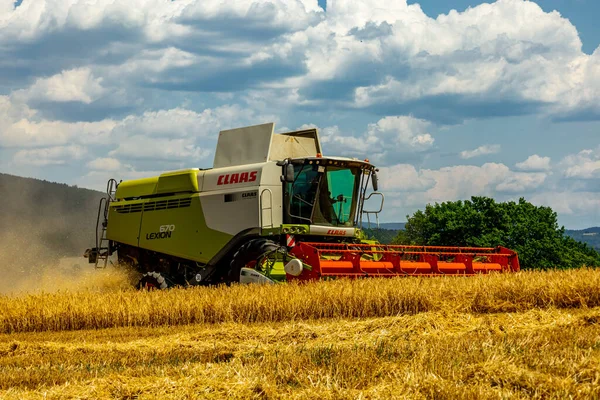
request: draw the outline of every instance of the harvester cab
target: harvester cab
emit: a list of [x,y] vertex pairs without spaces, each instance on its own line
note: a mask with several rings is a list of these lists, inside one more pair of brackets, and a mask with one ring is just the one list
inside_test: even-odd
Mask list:
[[[367,160],[323,155],[317,129],[311,129],[275,134],[273,123],[220,131],[212,169],[195,168],[165,173],[156,177],[121,182],[113,193],[109,183],[108,194],[99,207],[97,229],[100,238],[95,247],[86,251],[89,261],[97,264],[116,252],[120,263],[130,264],[142,274],[139,286],[162,288],[174,285],[193,285],[238,282],[268,282],[343,277],[469,274],[480,272],[518,270],[518,260],[515,253],[503,248],[485,249],[432,248],[382,245],[366,239],[361,229],[365,215],[369,224],[372,216],[378,221],[385,197],[378,192],[377,169]],[[373,208],[366,210],[367,201]]]
[[[373,177],[372,181],[376,183],[376,170],[368,162],[334,157],[323,158],[319,153],[314,157],[286,160],[281,163],[285,168],[282,180],[285,182],[283,196],[284,224],[318,225],[336,229],[343,228],[354,229],[360,225],[362,221],[360,217],[364,206],[365,194],[368,188],[369,177]],[[383,195],[381,195],[381,205],[378,212],[382,210],[383,200]]]

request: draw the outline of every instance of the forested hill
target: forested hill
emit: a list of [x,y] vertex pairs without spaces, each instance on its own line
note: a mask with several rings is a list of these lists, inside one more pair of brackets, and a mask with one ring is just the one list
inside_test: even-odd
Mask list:
[[394,239],[398,234],[399,230],[403,230],[406,224],[404,223],[380,223],[378,228],[374,223],[369,224],[363,220],[363,230],[366,234],[369,239],[375,239],[381,243],[386,244],[391,244]]
[[30,265],[38,265],[51,262],[61,256],[80,256],[86,248],[92,247],[95,240],[94,232],[99,199],[104,195],[100,192],[36,179],[19,177],[0,173],[0,196],[2,207],[0,207],[0,269],[4,266],[26,268]]
[[[401,230],[405,229],[405,227],[406,223],[402,223],[380,223],[379,226],[380,229],[389,230]],[[373,227],[373,226],[374,225],[370,226]]]
[[600,227],[594,227],[581,230],[565,230],[565,234],[569,236],[578,241],[586,243],[591,247],[600,252]]

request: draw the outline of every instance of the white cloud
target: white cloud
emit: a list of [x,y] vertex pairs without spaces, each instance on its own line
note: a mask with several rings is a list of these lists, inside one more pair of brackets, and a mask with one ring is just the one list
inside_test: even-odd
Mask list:
[[192,1],[184,10],[182,14],[184,18],[199,21],[219,19],[232,19],[238,21],[246,20],[249,25],[255,27],[271,28],[276,27],[288,30],[296,30],[303,29],[312,22],[318,21],[322,11],[316,0],[275,0],[259,2],[252,0],[240,0],[233,2],[211,1]]
[[[309,70],[305,79],[291,79],[289,84],[321,86],[325,82],[333,80],[363,82],[354,87],[352,103],[356,108],[377,108],[401,104],[427,114],[428,118],[454,118],[460,120],[467,116],[519,114],[529,105],[534,113],[544,104],[554,104],[553,112],[567,107],[567,93],[577,99],[585,95],[594,78],[585,77],[584,66],[595,61],[581,52],[581,41],[574,26],[557,12],[545,13],[536,3],[520,0],[500,0],[492,4],[482,4],[462,12],[453,11],[434,20],[425,16],[417,6],[407,6],[405,1],[379,8],[371,2],[338,1],[327,13],[328,19],[319,28],[319,37],[327,37],[327,28],[336,34],[330,39],[318,41],[310,30],[305,31],[305,40],[311,45],[306,51]],[[357,35],[368,30],[379,34]],[[440,102],[431,101],[435,97],[448,100]],[[430,102],[430,110],[422,109]]]
[[564,72],[567,78],[572,80],[572,84],[570,88],[562,94],[559,102],[552,109],[553,113],[559,118],[579,120],[600,119],[600,103],[597,101],[600,96],[600,46],[589,56],[582,56],[578,57],[569,64],[569,69]]
[[76,0],[41,0],[37,1],[25,1],[12,12],[0,17],[0,28],[6,32],[5,41],[32,41],[41,37],[55,32],[71,29],[82,33],[96,29],[106,25],[132,29],[143,29],[145,25],[152,23],[163,18],[165,23],[169,25],[170,19],[177,14],[182,7],[178,4],[153,0],[132,0],[125,3],[115,2],[108,0],[100,0],[93,3],[87,3]]
[[[555,191],[550,192],[545,191],[535,194],[530,197],[530,201],[535,204],[549,206],[560,215],[591,216],[600,214],[600,197],[597,192],[587,192]],[[584,226],[590,226],[592,222],[588,221]]]
[[132,115],[128,116],[118,123],[114,130],[119,136],[141,135],[149,137],[211,137],[216,138],[216,134],[223,129],[236,127],[253,122],[262,123],[267,120],[276,121],[276,116],[259,116],[251,108],[243,108],[237,105],[225,105],[212,109],[206,109],[201,112],[197,112],[179,107],[167,110],[147,111],[140,115]]
[[0,96],[0,147],[12,148],[27,147],[54,146],[66,145],[72,143],[89,144],[106,142],[112,130],[116,125],[115,121],[109,119],[93,122],[66,122],[58,120],[50,120],[40,117],[38,112],[21,102],[15,102],[8,96]]
[[435,185],[424,193],[423,199],[427,202],[441,202],[445,201],[469,198],[474,195],[493,195],[495,188],[506,180],[511,174],[510,169],[503,164],[497,163],[485,163],[481,167],[473,166],[460,165],[449,167],[445,167],[438,170],[430,170],[426,169],[421,171],[424,178],[435,180]]
[[376,95],[405,100],[431,95],[492,93],[517,96],[522,99],[556,101],[560,94],[571,88],[572,74],[560,75],[568,69],[564,67],[565,56],[575,61],[582,55],[579,51],[581,42],[573,25],[557,13],[544,13],[536,3],[517,0],[501,0],[492,4],[483,4],[469,9],[462,13],[454,12],[440,16],[434,21],[422,17],[420,23],[407,24],[400,20],[394,24],[394,35],[386,39],[388,45],[413,56],[408,62],[412,68],[418,67],[429,72],[420,79],[405,82],[392,77],[381,85],[370,85],[356,93],[363,103],[380,102],[372,97]]
[[[192,166],[210,166],[219,130],[276,120],[274,116],[259,115],[249,108],[243,108],[237,105],[227,105],[197,112],[182,108],[146,112],[140,115],[130,115],[118,121],[106,120],[95,122],[67,122],[41,118],[36,111],[21,103],[16,103],[6,96],[0,96],[0,147],[6,148],[16,164],[31,166],[60,165],[89,156],[87,167],[92,170],[115,173],[120,176],[128,171],[143,171],[152,168],[167,170]],[[90,152],[83,152],[86,147]]]
[[109,152],[109,156],[123,158],[128,160],[137,159],[143,159],[161,161],[167,161],[180,162],[184,161],[193,162],[197,162],[206,159],[211,153],[213,149],[204,149],[189,142],[184,139],[150,138],[143,136],[131,136],[119,142],[116,149]]
[[544,183],[547,175],[543,173],[528,173],[511,171],[506,165],[499,163],[486,163],[481,166],[460,165],[440,168],[436,170],[428,169],[417,169],[411,165],[403,164],[380,168],[380,178],[383,188],[388,192],[397,193],[402,199],[403,204],[417,206],[429,203],[463,199],[467,199],[473,196],[490,196],[494,197],[506,194],[523,194],[538,190]]
[[497,163],[487,163],[480,166],[472,166],[460,165],[435,169],[416,168],[412,165],[404,164],[381,168],[379,175],[382,189],[386,196],[386,203],[384,220],[393,221],[404,221],[406,215],[414,213],[418,209],[424,209],[425,204],[468,199],[472,196],[487,196],[499,201],[517,200],[520,196],[537,205],[549,206],[558,213],[562,220],[572,221],[570,226],[586,227],[594,224],[594,216],[600,214],[600,198],[597,192],[589,191],[573,191],[571,187],[562,186],[557,188],[546,180],[553,175],[542,172],[519,172],[510,170],[506,165]]
[[[130,115],[125,118],[115,127],[115,131],[123,136],[140,135],[151,137],[176,137],[205,136],[219,130],[218,129],[219,120],[214,116],[214,111],[209,109],[205,110],[200,114],[190,110],[178,108],[168,110],[148,111],[140,115]],[[213,122],[212,132],[203,131]]]
[[369,124],[365,133],[359,136],[344,136],[337,126],[324,128],[321,132],[321,140],[325,149],[330,152],[335,148],[336,155],[363,157],[368,156],[370,160],[380,165],[391,164],[400,154],[427,150],[433,146],[434,139],[427,131],[431,123],[427,121],[409,116],[389,116],[381,119],[376,123]]
[[600,178],[600,146],[594,150],[590,149],[583,150],[574,155],[569,155],[562,160],[559,167],[563,170],[564,177],[568,178],[587,179]]
[[[480,166],[466,165],[449,166],[438,169],[417,168],[409,163],[380,168],[379,175],[382,189],[386,195],[386,220],[404,220],[404,216],[424,207],[428,203],[462,200],[475,196],[488,196],[500,201],[515,200],[522,197],[534,204],[548,206],[558,213],[562,221],[571,221],[571,226],[585,227],[597,224],[595,219],[600,211],[600,197],[594,180],[589,182],[560,180],[558,174],[552,174],[549,157],[532,156],[521,163],[516,163],[523,171],[515,171],[501,163],[486,163]],[[600,177],[600,149],[588,149],[566,157],[556,165],[555,170],[561,170],[564,177],[576,178],[586,180]]]
[[[203,58],[189,52],[173,47],[169,47],[161,49],[153,49],[143,50],[136,54],[124,63],[112,69],[108,70],[111,75],[119,75],[126,74],[137,79],[144,77],[151,82],[156,82],[158,78],[154,76],[156,74],[179,68],[192,66],[197,63],[201,63],[214,62],[214,58]],[[174,82],[183,80],[183,77],[177,76],[165,77],[170,79]],[[113,79],[118,79],[118,76],[114,76]]]
[[61,73],[48,78],[39,78],[28,89],[19,91],[12,95],[23,101],[29,101],[70,102],[80,102],[88,104],[94,101],[105,94],[106,90],[101,85],[103,79],[94,77],[90,69],[86,67],[61,72]]
[[[575,114],[590,109],[600,113],[596,100],[600,94],[600,51],[591,56],[581,53],[581,41],[574,26],[557,12],[546,13],[532,1],[502,0],[431,18],[424,14],[418,4],[408,5],[406,1],[364,0],[335,0],[323,14],[316,0],[222,1],[183,0],[175,2],[152,0],[133,0],[128,2],[98,1],[89,4],[74,0],[25,1],[13,11],[10,5],[0,18],[1,44],[7,48],[7,56],[0,65],[10,69],[36,64],[36,68],[21,68],[22,72],[47,69],[51,78],[39,78],[29,90],[55,101],[79,101],[89,105],[105,90],[112,91],[126,87],[129,94],[146,86],[175,90],[232,92],[252,88],[262,91],[275,89],[286,90],[287,94],[270,101],[274,104],[333,104],[360,108],[389,107],[388,115],[411,113],[421,118],[459,120],[472,116],[535,112],[546,103],[547,110],[557,115]],[[42,45],[56,38],[68,42],[71,36],[88,45],[84,48],[64,43],[71,54],[55,57],[29,58],[16,50],[24,43]]]
[[[176,163],[183,166],[187,162],[207,162],[214,149],[219,130],[277,120],[275,116],[256,114],[251,108],[243,108],[237,105],[226,105],[197,112],[182,108],[146,112],[140,115],[129,115],[119,121],[105,120],[94,122],[66,122],[40,118],[37,112],[23,104],[13,103],[8,96],[0,96],[0,146],[17,149],[27,147],[50,148],[52,152],[67,148],[68,144],[91,146],[98,160],[89,163],[89,168],[116,170],[115,162],[130,163],[136,160],[146,160],[167,161],[169,164],[159,164],[155,166],[168,168]],[[22,150],[17,152],[16,160],[26,162],[27,157],[34,154],[44,154],[45,149],[37,149],[30,152]],[[58,158],[44,157],[40,165],[51,163],[60,163]],[[110,146],[112,150],[105,149]]]
[[36,166],[61,165],[66,164],[70,161],[74,160],[78,160],[82,158],[87,154],[87,150],[85,147],[74,145],[68,146],[58,146],[39,149],[24,150],[20,150],[15,153],[13,160],[18,165]]
[[526,193],[541,187],[544,183],[547,177],[546,173],[532,173],[514,172],[502,182],[495,187],[496,192],[500,192],[513,193],[517,194]]
[[550,161],[551,163],[551,157],[543,157],[535,154],[530,156],[525,160],[516,164],[516,168],[523,171],[549,171],[551,168]]
[[123,170],[125,166],[117,159],[113,158],[102,157],[104,158],[97,158],[87,163],[87,167],[93,170],[102,171],[118,171]]
[[17,121],[21,119],[28,119],[34,117],[37,112],[26,105],[22,104],[17,105],[12,102],[9,96],[4,96],[0,95],[0,132],[6,129],[8,125]]
[[13,11],[15,2],[13,1],[15,0],[0,0],[0,15],[5,15]]
[[410,192],[427,190],[433,187],[437,182],[431,177],[425,177],[417,171],[413,165],[407,164],[399,164],[388,167],[379,167],[380,171],[378,174],[381,190],[388,192],[394,192],[398,191],[402,192],[406,191]]
[[391,144],[395,145],[395,147],[403,146],[407,146],[412,149],[419,150],[427,149],[433,145],[434,140],[430,134],[426,132],[430,124],[429,122],[421,119],[417,119],[409,116],[397,116],[393,117],[386,117],[380,120],[375,124],[369,124],[367,136],[372,137],[390,139]]
[[131,115],[118,122],[111,133],[112,137],[110,143],[115,146],[107,155],[111,157],[140,169],[148,168],[147,161],[154,160],[153,168],[162,168],[166,169],[181,168],[192,163],[196,166],[210,166],[219,131],[225,129],[256,124],[270,121],[277,122],[277,116],[259,114],[250,108],[246,108],[236,105],[225,105],[197,112],[179,107],[167,110],[147,111],[140,115]]
[[496,154],[500,152],[501,146],[497,144],[492,145],[484,145],[477,148],[473,150],[465,150],[460,153],[460,157],[463,159],[468,159],[485,155]]
[[78,143],[102,143],[110,133],[115,124],[113,120],[106,120],[95,122],[75,122],[51,121],[43,119],[37,120],[31,120],[23,118],[0,126],[0,146],[7,147],[31,147],[64,145],[74,141]]

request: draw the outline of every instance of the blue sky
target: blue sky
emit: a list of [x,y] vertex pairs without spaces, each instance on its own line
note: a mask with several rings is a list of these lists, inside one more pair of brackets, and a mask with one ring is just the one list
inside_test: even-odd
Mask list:
[[501,0],[489,4],[464,0],[443,1],[335,0],[282,0],[221,2],[217,0],[99,0],[90,5],[81,0],[0,0],[0,172],[34,177],[103,190],[107,177],[126,179],[148,176],[170,169],[211,166],[218,130],[274,120],[279,130],[318,126],[326,153],[370,158],[380,166],[381,186],[386,195],[385,221],[400,221],[428,203],[469,198],[473,195],[492,196],[500,201],[525,198],[535,204],[551,206],[568,229],[600,225],[600,31],[593,18],[600,14],[600,3],[589,0]]

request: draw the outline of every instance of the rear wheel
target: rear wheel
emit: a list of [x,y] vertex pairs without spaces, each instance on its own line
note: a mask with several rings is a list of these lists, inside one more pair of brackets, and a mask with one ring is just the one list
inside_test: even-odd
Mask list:
[[155,290],[162,290],[168,288],[168,283],[166,279],[158,272],[152,272],[144,273],[137,285],[138,289]]
[[281,247],[271,240],[261,238],[252,240],[242,245],[234,255],[231,261],[228,276],[228,282],[240,282],[240,276],[242,268],[252,268],[263,274],[268,273],[266,270],[270,268],[269,264],[281,257],[277,250]]

